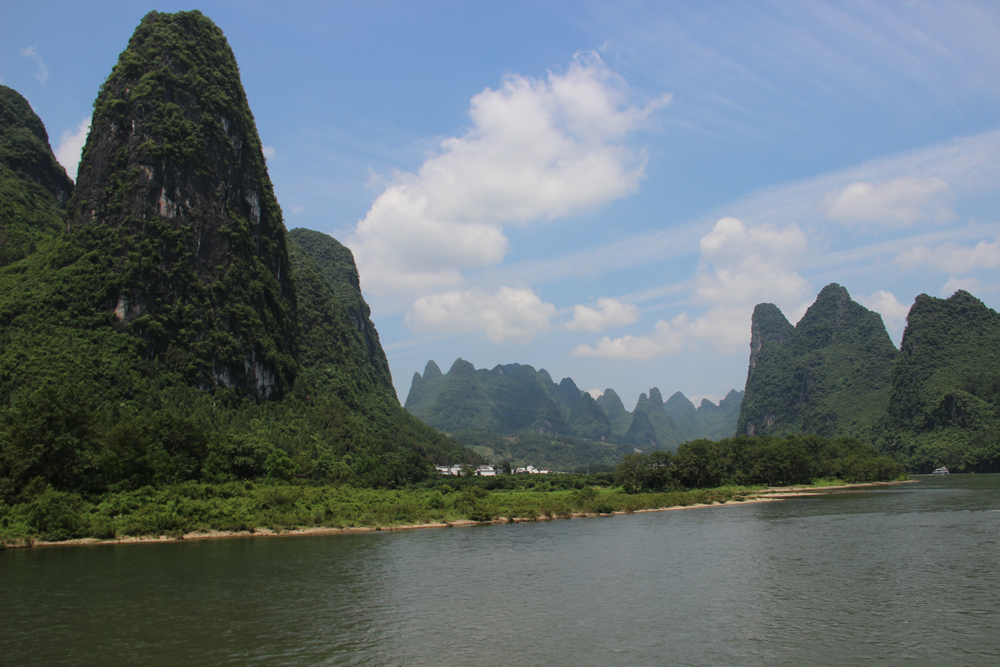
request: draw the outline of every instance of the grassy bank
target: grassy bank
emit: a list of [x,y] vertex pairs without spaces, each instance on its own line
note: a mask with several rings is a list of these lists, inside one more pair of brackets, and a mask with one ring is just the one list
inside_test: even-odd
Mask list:
[[52,541],[91,537],[101,539],[146,536],[178,537],[197,531],[247,531],[265,528],[278,531],[306,528],[388,527],[466,521],[551,518],[581,513],[627,512],[744,499],[754,489],[737,487],[655,493],[626,494],[619,488],[594,487],[537,490],[538,485],[520,489],[488,489],[476,484],[438,484],[430,487],[395,490],[364,489],[345,486],[310,486],[245,482],[211,485],[190,482],[156,489],[149,487],[131,492],[111,493],[91,498],[47,489],[28,503],[0,506],[0,544],[23,547],[39,540]]

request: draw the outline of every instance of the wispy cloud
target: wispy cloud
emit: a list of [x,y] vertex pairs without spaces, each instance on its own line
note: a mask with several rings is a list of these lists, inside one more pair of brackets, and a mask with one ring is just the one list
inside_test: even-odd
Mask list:
[[940,178],[926,178],[900,177],[883,183],[859,182],[853,183],[836,192],[828,194],[823,208],[830,219],[846,224],[861,223],[907,226],[925,218],[938,222],[949,222],[957,217],[944,200],[949,190],[947,182]]
[[34,45],[21,50],[21,54],[29,58],[35,62],[37,69],[35,76],[41,85],[45,84],[49,75],[49,69],[42,57],[37,53],[37,49]]
[[1000,241],[991,242],[984,240],[973,246],[962,246],[949,241],[933,248],[923,244],[917,244],[903,250],[897,255],[896,260],[899,264],[908,269],[923,268],[933,268],[945,273],[958,274],[969,273],[983,268],[994,269],[1000,267]]

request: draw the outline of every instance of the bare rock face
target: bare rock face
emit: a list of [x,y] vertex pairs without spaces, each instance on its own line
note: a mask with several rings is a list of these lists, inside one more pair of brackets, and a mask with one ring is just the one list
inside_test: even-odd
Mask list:
[[80,163],[78,182],[69,206],[69,229],[107,264],[107,312],[117,326],[138,335],[147,345],[143,356],[183,375],[202,388],[233,387],[255,400],[279,396],[292,384],[296,371],[296,295],[291,273],[282,216],[268,176],[260,142],[232,52],[220,29],[198,11],[169,14],[150,12],[140,24],[96,99],[90,135]]

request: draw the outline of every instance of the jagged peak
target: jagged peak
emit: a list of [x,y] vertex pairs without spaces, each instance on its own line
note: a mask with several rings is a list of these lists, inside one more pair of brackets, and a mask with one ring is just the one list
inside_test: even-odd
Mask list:
[[423,377],[425,380],[430,378],[437,377],[444,375],[434,360],[429,360],[425,366]]
[[[787,319],[777,306],[771,303],[761,303],[755,306],[752,316],[752,339],[751,346],[754,347],[754,340],[772,342],[780,344],[789,338],[794,332],[795,328]],[[759,343],[756,348],[759,350]]]
[[693,404],[681,391],[677,391],[667,399],[664,404],[667,405],[682,405],[685,403],[693,405]]
[[450,375],[473,375],[476,369],[473,364],[459,357],[453,363],[448,373]]
[[660,390],[656,387],[652,387],[649,392],[649,399],[654,407],[658,407],[662,406],[664,402]]

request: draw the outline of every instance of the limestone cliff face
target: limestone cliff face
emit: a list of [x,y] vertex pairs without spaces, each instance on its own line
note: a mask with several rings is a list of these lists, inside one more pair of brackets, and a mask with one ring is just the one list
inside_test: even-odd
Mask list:
[[812,433],[824,436],[860,435],[868,431],[884,410],[888,399],[890,369],[897,353],[879,316],[853,301],[845,288],[835,283],[824,288],[798,324],[794,328],[773,304],[760,304],[755,308],[752,325],[750,361],[747,382],[736,433],[749,435],[799,433]]
[[80,163],[78,183],[69,207],[69,225],[88,249],[102,253],[117,277],[106,285],[108,310],[119,327],[139,335],[146,343],[145,357],[168,363],[202,387],[228,386],[256,399],[280,396],[292,383],[296,370],[296,294],[291,274],[282,217],[269,180],[261,146],[232,51],[220,29],[197,11],[168,14],[150,12],[138,27],[95,101],[92,128]]
[[47,133],[41,121],[21,95],[9,87],[0,85],[0,267],[20,259],[34,251],[37,242],[61,232],[65,224],[63,206],[72,192],[73,183],[55,157],[50,146]]

